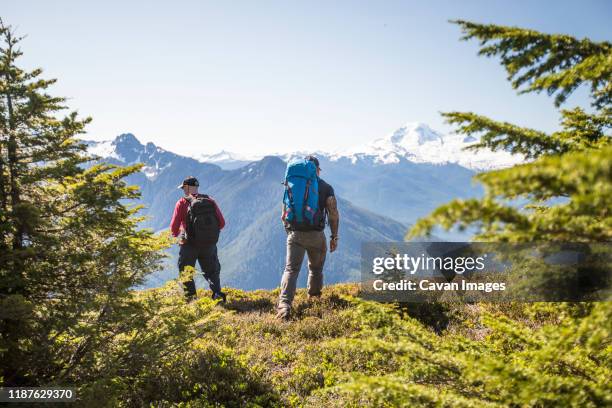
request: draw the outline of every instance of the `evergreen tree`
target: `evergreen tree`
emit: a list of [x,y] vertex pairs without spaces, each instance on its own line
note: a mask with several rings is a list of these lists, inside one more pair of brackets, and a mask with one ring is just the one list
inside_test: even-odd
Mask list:
[[25,71],[16,64],[22,53],[19,47],[20,39],[0,19],[0,342],[0,382],[6,386],[75,383],[77,372],[81,379],[93,378],[109,365],[98,361],[115,338],[137,328],[145,327],[152,313],[145,313],[147,305],[138,306],[129,290],[158,266],[165,240],[137,227],[140,218],[136,216],[139,207],[125,204],[138,197],[137,187],[126,185],[123,178],[139,170],[139,166],[117,167],[101,163],[89,165],[84,145],[76,139],[90,119],[78,117],[76,111],[58,118],[66,100],[46,93],[55,80],[41,79],[41,69]]
[[612,125],[612,45],[608,42],[594,42],[588,39],[579,40],[567,35],[552,35],[520,28],[478,24],[460,20],[454,22],[463,29],[463,40],[479,39],[481,47],[478,55],[500,58],[513,86],[522,93],[545,91],[549,95],[555,95],[555,106],[563,104],[571,93],[583,84],[589,87],[592,104],[590,111],[581,107],[561,110],[561,129],[551,134],[491,119],[474,113],[452,112],[443,114],[449,123],[458,125],[458,132],[468,135],[481,135],[480,141],[472,149],[487,148],[521,154],[528,160],[525,164],[478,174],[475,179],[484,184],[485,194],[483,199],[455,200],[440,207],[427,217],[419,220],[409,232],[408,237],[429,234],[437,225],[446,228],[475,226],[480,230],[475,240],[518,242],[546,241],[598,242],[612,240],[612,145],[610,141],[610,129]]

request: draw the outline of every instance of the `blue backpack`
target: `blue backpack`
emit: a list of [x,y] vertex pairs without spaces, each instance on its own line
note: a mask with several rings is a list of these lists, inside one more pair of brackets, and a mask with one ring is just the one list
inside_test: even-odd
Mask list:
[[318,177],[316,171],[316,165],[311,161],[304,159],[298,159],[289,163],[286,170],[285,179],[285,191],[283,201],[284,207],[282,219],[287,223],[295,230],[311,230],[319,228],[323,218],[319,209],[319,200]]

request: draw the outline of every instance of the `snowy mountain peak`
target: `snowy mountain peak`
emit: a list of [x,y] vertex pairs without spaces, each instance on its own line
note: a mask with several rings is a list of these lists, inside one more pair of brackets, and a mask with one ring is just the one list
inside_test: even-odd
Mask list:
[[152,153],[158,150],[159,148],[154,143],[150,142],[148,142],[145,146],[144,150],[148,153]]
[[434,142],[442,144],[444,143],[442,135],[430,128],[427,124],[420,122],[410,122],[391,133],[387,138],[392,143],[405,146],[410,146],[415,144],[422,145],[428,142]]
[[453,163],[478,171],[507,167],[523,161],[521,157],[505,152],[493,152],[484,148],[477,152],[464,150],[467,147],[479,141],[474,136],[464,136],[456,134],[444,135],[422,122],[409,122],[386,136],[375,140],[365,145],[355,147],[343,152],[336,153],[330,156],[331,160],[349,159],[353,164],[359,160],[368,160],[381,164],[389,164],[398,163],[403,160],[418,163],[444,164]]
[[113,140],[112,144],[118,146],[116,145],[121,145],[127,147],[133,148],[138,147],[142,147],[142,145],[138,139],[131,133],[125,133],[118,136]]
[[117,162],[122,165],[126,165],[136,163],[143,163],[144,165],[142,172],[147,178],[153,180],[165,169],[169,168],[178,156],[161,148],[150,142],[143,144],[131,133],[123,133],[112,140],[100,141],[85,141],[88,151],[92,156],[96,156],[107,160],[112,158],[111,162]]
[[200,162],[205,163],[210,163],[215,164],[219,166],[224,169],[229,170],[241,167],[247,164],[257,160],[261,159],[261,157],[248,157],[238,154],[224,150],[219,151],[221,152],[211,154],[205,153],[200,154],[192,156],[192,157]]
[[248,160],[248,159],[238,154],[224,150],[218,151],[220,152],[209,154],[201,154],[196,158],[201,161],[206,162],[231,161],[236,160],[244,161],[242,160]]

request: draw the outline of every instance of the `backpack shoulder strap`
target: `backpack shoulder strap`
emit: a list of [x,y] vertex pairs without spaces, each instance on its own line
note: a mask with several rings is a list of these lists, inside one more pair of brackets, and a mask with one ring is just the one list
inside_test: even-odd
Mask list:
[[190,195],[185,197],[184,197],[187,202],[191,204],[195,199],[200,199],[204,198],[205,199],[209,199],[210,197],[208,195],[204,194],[198,194],[195,196]]

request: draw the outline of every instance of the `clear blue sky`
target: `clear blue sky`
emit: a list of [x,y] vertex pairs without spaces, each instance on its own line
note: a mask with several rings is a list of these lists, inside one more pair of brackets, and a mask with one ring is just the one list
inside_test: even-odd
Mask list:
[[[469,110],[543,130],[555,129],[559,115],[546,95],[518,96],[505,79],[505,70],[494,60],[476,57],[477,43],[459,42],[460,30],[446,20],[458,18],[474,21],[519,26],[601,40],[611,40],[612,0],[542,1],[232,1],[153,1],[1,0],[0,16],[28,38],[22,43],[24,67],[42,66],[46,76],[60,79],[52,92],[70,98],[70,107],[94,118],[86,138],[107,140],[124,131],[182,154],[228,150],[245,153],[262,153],[298,149],[327,150],[346,147],[383,136],[408,121],[423,121],[444,132],[449,129],[438,115],[440,111]],[[570,99],[570,104],[585,103],[584,91]]]

